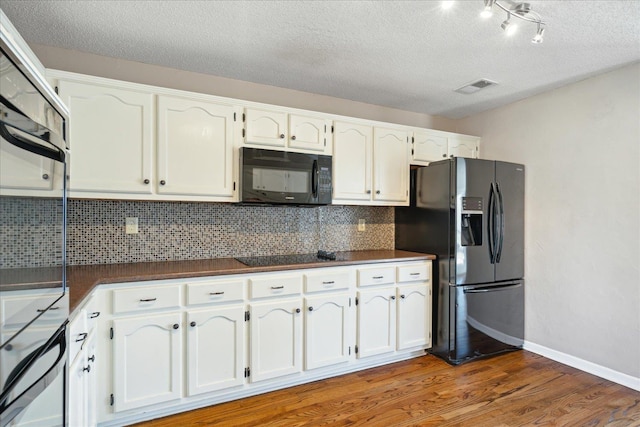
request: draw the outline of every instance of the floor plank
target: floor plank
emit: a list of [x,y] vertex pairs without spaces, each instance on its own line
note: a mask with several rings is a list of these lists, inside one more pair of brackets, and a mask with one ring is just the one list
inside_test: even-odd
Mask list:
[[192,411],[139,424],[135,427],[210,426],[254,427],[259,426],[281,427],[306,426],[458,426],[489,427],[536,426],[640,427],[640,393],[630,389],[526,351],[520,351],[453,367],[431,355],[372,369]]

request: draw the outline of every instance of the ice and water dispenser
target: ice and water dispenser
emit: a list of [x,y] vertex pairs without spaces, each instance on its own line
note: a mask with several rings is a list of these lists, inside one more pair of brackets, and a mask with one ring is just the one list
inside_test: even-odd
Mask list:
[[462,197],[461,222],[461,242],[462,246],[482,246],[483,202],[482,197]]

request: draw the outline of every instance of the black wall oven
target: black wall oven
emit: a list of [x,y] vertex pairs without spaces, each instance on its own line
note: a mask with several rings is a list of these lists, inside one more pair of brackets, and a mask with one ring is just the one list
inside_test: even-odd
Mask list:
[[0,426],[60,426],[66,423],[65,413],[68,304],[65,269],[66,265],[66,158],[64,131],[68,116],[65,108],[55,96],[26,54],[17,44],[15,34],[9,35],[7,28],[13,29],[3,15],[0,54]]
[[240,201],[244,203],[309,205],[326,205],[331,203],[332,193],[332,156],[258,149],[245,147],[240,150],[241,173],[240,177]]

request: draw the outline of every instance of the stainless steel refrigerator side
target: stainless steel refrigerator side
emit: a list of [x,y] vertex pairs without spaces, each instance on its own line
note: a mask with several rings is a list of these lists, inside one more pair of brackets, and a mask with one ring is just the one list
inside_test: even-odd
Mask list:
[[500,236],[498,257],[495,266],[495,281],[518,279],[524,277],[524,215],[525,169],[524,165],[504,162],[496,162],[495,182],[502,212],[502,232]]

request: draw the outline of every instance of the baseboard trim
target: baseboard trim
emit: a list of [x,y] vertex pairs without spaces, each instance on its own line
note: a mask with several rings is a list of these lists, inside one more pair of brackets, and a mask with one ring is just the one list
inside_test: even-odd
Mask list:
[[524,341],[524,349],[572,367],[608,380],[640,392],[640,378],[625,374],[611,369],[550,348],[527,341]]

